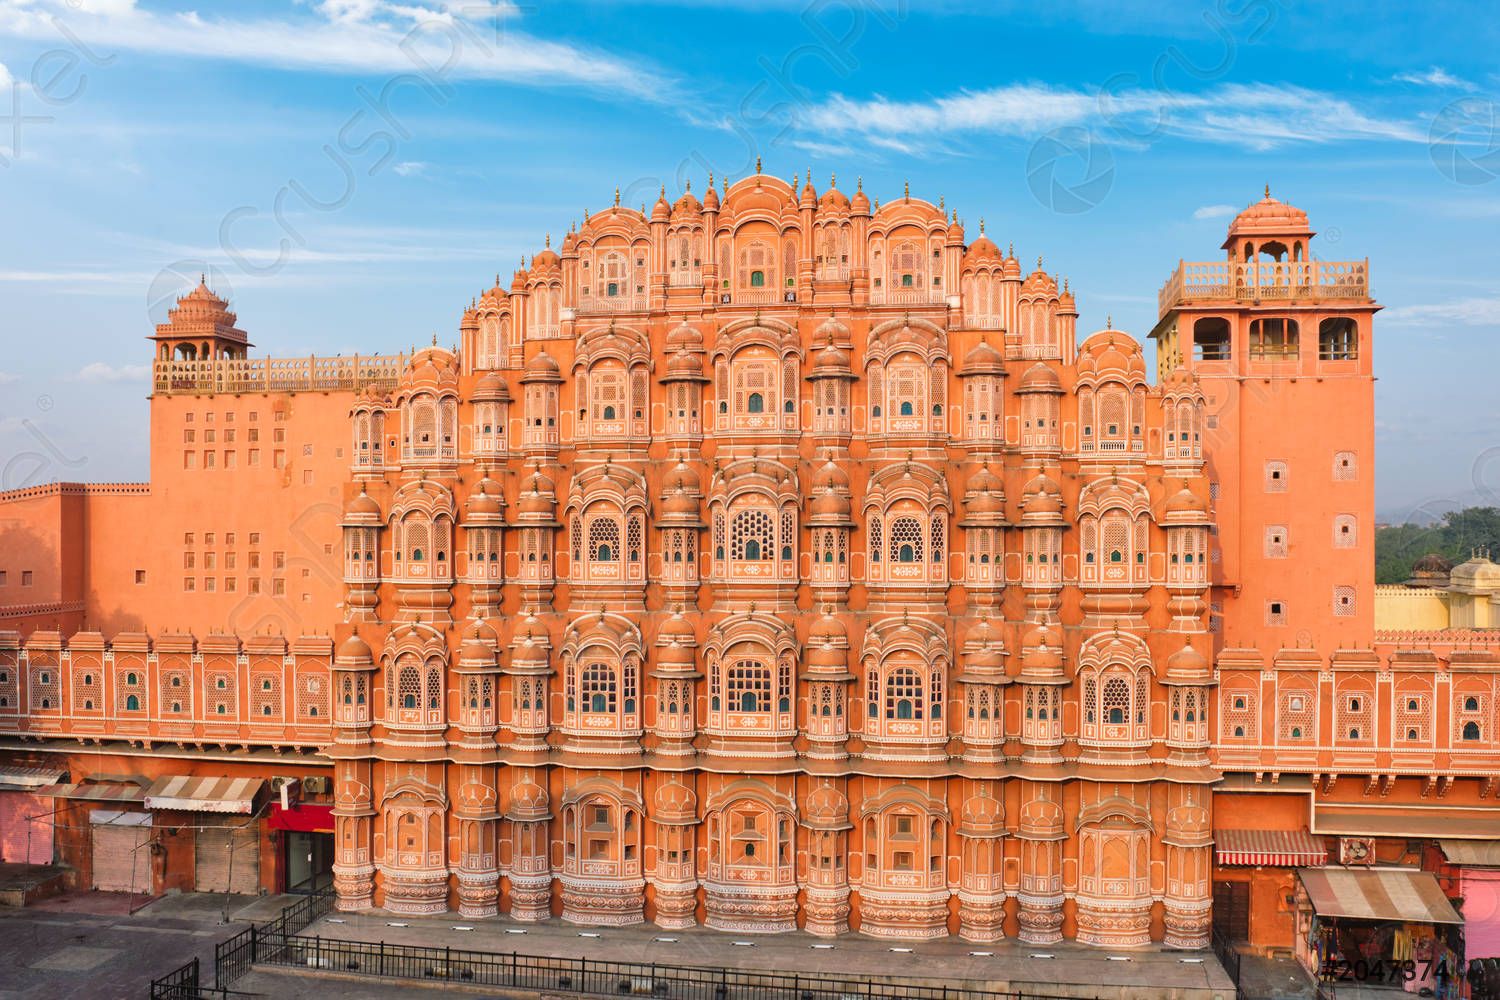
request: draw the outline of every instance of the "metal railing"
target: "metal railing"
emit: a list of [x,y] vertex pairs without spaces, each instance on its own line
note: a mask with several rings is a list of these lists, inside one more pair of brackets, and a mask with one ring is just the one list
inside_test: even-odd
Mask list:
[[394,355],[281,358],[183,360],[179,359],[156,359],[153,368],[153,392],[160,394],[188,393],[193,394],[267,392],[357,391],[369,386],[388,389],[396,384],[409,359],[407,354]]
[[571,993],[586,996],[645,995],[687,1000],[854,1000],[858,998],[895,998],[899,1000],[1050,1000],[1045,994],[998,992],[962,986],[882,981],[852,975],[766,972],[718,968],[472,951],[461,949],[292,936],[256,930],[251,939],[255,964],[307,969],[380,978],[454,983],[544,993]]
[[150,988],[150,1000],[235,1000],[239,998],[247,998],[254,995],[227,989],[202,985],[200,981],[200,960],[195,957],[183,966],[164,976],[152,981]]
[[278,942],[283,950],[288,939],[303,930],[322,916],[332,911],[336,902],[336,893],[330,886],[313,893],[283,908],[277,917],[246,929],[218,944],[215,949],[215,989],[226,989],[248,972],[257,961],[273,961],[260,955],[265,951],[261,943]]
[[1232,941],[1215,927],[1211,934],[1211,943],[1213,952],[1237,988],[1240,982],[1241,967],[1241,955]]

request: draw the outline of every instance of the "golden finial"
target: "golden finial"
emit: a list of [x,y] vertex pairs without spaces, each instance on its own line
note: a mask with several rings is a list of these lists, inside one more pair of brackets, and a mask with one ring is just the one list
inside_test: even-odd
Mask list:
[[945,196],[940,195],[940,201],[939,205],[940,211],[946,214],[945,201]]
[[980,234],[983,235],[985,234],[985,221],[984,217],[980,217],[979,222],[979,226]]
[[662,184],[660,190],[660,196],[663,200],[665,197],[665,186],[666,185]]
[[1264,189],[1264,195],[1266,199],[1270,199],[1270,190],[1268,182]]
[[755,170],[757,175],[761,174],[762,170],[762,161],[761,156],[757,155],[756,159]]
[[1107,314],[1106,323],[1106,329],[1113,329],[1112,314]]
[[830,177],[830,187],[836,187],[836,173],[831,172]]
[[1064,283],[1064,292],[1067,293],[1070,291],[1069,284],[1069,279],[1065,276]]
[[862,175],[859,175],[857,179],[857,191],[862,192]]
[[909,200],[909,181],[904,181],[904,192],[903,196],[905,200]]
[[1043,258],[1040,254],[1037,259],[1037,269],[1042,271],[1043,267]]
[[545,233],[545,242],[544,244],[545,248],[550,249],[550,232]]
[[1012,240],[1008,245],[1007,256],[1014,257],[1014,245]]
[[713,172],[710,170],[708,174],[708,185],[711,189],[713,185]]
[[794,171],[794,176],[791,185],[792,190],[795,195],[799,187],[800,175]]
[[687,193],[691,193],[691,179],[687,177],[685,189]]
[[726,197],[728,192],[728,182],[727,177],[721,177],[721,189]]
[[614,193],[614,204],[617,208],[620,204],[620,190],[618,186],[617,186]]
[[432,338],[431,342],[433,347],[437,347],[437,335],[435,332],[432,334]]
[[583,219],[585,223],[589,220],[590,216],[589,210],[586,207],[583,211]]

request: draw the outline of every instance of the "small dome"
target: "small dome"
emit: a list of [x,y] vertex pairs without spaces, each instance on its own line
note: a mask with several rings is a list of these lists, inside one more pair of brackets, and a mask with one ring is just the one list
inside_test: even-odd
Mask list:
[[1209,513],[1209,504],[1185,486],[1168,499],[1163,509],[1163,520],[1170,518],[1176,520],[1181,520],[1185,517],[1207,517]]
[[982,233],[968,248],[965,259],[973,261],[998,261],[1003,260],[1004,256],[996,244]]
[[382,517],[382,512],[378,503],[361,488],[361,492],[345,506],[345,520],[358,521],[372,519],[379,521]]
[[701,213],[702,205],[689,189],[673,204],[673,215],[696,215]]
[[495,649],[476,634],[469,634],[460,646],[459,659],[461,665],[470,667],[489,666],[496,666],[496,654]]
[[674,777],[659,786],[653,799],[653,819],[658,823],[681,824],[695,823],[698,819],[697,798],[695,792],[678,778]]
[[847,627],[843,620],[829,611],[826,612],[815,622],[809,632],[808,646],[831,644],[848,645],[848,634]]
[[1206,676],[1210,670],[1210,664],[1208,658],[1194,648],[1190,638],[1183,647],[1168,658],[1166,666],[1168,677],[1192,679]]
[[684,491],[680,490],[666,496],[663,501],[663,514],[676,519],[687,517],[696,518],[700,513],[699,501],[694,495]]
[[831,780],[823,779],[813,791],[808,794],[805,804],[805,816],[814,824],[845,824],[849,817],[849,803],[847,798]]
[[1061,383],[1056,373],[1044,363],[1038,361],[1024,374],[1018,391],[1025,393],[1062,393]]
[[666,222],[670,220],[672,207],[665,197],[665,190],[663,186],[658,200],[654,205],[651,214],[651,222]]
[[863,191],[861,182],[850,202],[851,212],[855,214],[870,214],[870,201]]
[[702,205],[703,211],[717,211],[720,206],[720,201],[719,196],[712,183],[712,178],[710,178],[710,182],[703,199]]
[[666,369],[666,375],[677,380],[700,379],[704,376],[703,364],[700,356],[685,349],[679,349],[668,361]]
[[485,476],[476,484],[466,503],[466,510],[470,516],[497,518],[502,515],[505,503],[499,484]]
[[512,400],[507,381],[498,371],[487,371],[476,383],[471,398],[476,401],[493,401],[508,402]]
[[1003,355],[986,340],[981,340],[964,357],[961,371],[961,375],[994,374],[1004,372]]
[[819,207],[824,210],[829,210],[839,212],[847,211],[850,207],[850,199],[835,187],[831,187],[825,191],[819,200]]
[[525,363],[523,381],[561,381],[560,366],[544,349]]
[[668,352],[673,352],[679,350],[702,351],[704,346],[703,336],[699,330],[687,322],[683,322],[670,331],[666,340],[666,347]]
[[701,493],[701,480],[696,470],[683,459],[679,458],[678,462],[666,474],[663,481],[663,492],[686,491],[692,493]]
[[1060,645],[1053,645],[1058,639],[1046,625],[1042,625],[1026,634],[1022,641],[1021,659],[1023,674],[1047,676],[1060,673],[1062,669],[1062,658]]
[[1021,507],[1024,515],[1060,515],[1064,508],[1060,486],[1044,473],[1040,473],[1024,486]]
[[850,501],[832,488],[827,488],[814,499],[810,507],[810,515],[815,518],[846,518],[850,516],[851,510]]
[[839,490],[847,490],[851,484],[848,474],[841,466],[829,458],[814,474],[814,488],[831,488]]
[[851,372],[851,359],[849,353],[830,343],[815,353],[812,374],[817,375],[843,375]]
[[351,635],[340,644],[336,653],[336,661],[345,665],[368,664],[373,663],[373,653],[370,647],[357,633]]
[[511,796],[511,805],[507,815],[512,821],[538,821],[550,818],[549,797],[546,790],[527,775],[520,782],[510,786]]
[[1000,800],[990,795],[973,795],[964,802],[960,815],[960,832],[977,835],[992,834],[1003,829],[1004,819],[1003,805]]

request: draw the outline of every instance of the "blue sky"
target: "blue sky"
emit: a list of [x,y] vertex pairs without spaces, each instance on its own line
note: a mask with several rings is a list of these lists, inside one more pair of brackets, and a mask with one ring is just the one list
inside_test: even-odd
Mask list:
[[232,301],[259,352],[279,355],[394,350],[438,336],[449,343],[468,298],[620,189],[628,205],[752,168],[852,186],[859,175],[872,197],[941,196],[967,223],[1071,279],[1085,331],[1113,322],[1143,338],[1155,321],[1155,293],[1180,259],[1216,259],[1228,217],[1270,187],[1311,214],[1321,258],[1371,258],[1377,316],[1377,495],[1382,516],[1500,499],[1495,362],[1500,355],[1500,272],[1494,264],[1500,221],[1500,27],[1483,4],[1294,5],[1273,0],[1215,0],[1193,5],[987,2],[880,0],[610,3],[344,0],[183,4],[140,0],[0,0],[0,488],[53,479],[132,480],[146,477],[147,333],[201,269]]

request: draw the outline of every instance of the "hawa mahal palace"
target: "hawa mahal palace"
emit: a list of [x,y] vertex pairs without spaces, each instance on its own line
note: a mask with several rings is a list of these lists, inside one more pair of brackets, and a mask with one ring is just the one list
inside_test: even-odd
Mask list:
[[1478,631],[1386,634],[1373,626],[1373,302],[1366,262],[1317,259],[1307,214],[1267,194],[1233,219],[1218,259],[1167,266],[1150,370],[1138,338],[1107,326],[1080,336],[1071,286],[909,192],[887,201],[757,174],[638,211],[616,204],[586,217],[462,309],[457,344],[384,356],[257,358],[229,305],[200,283],[154,332],[149,484],[55,484],[0,494],[0,829],[8,860],[59,859],[83,888],[275,890],[324,875],[345,909],[620,924],[929,938],[1203,948],[1216,920],[1254,941],[1285,944],[1294,931],[1295,866],[1405,857],[1422,838],[1479,836],[1496,822],[1498,645]]

